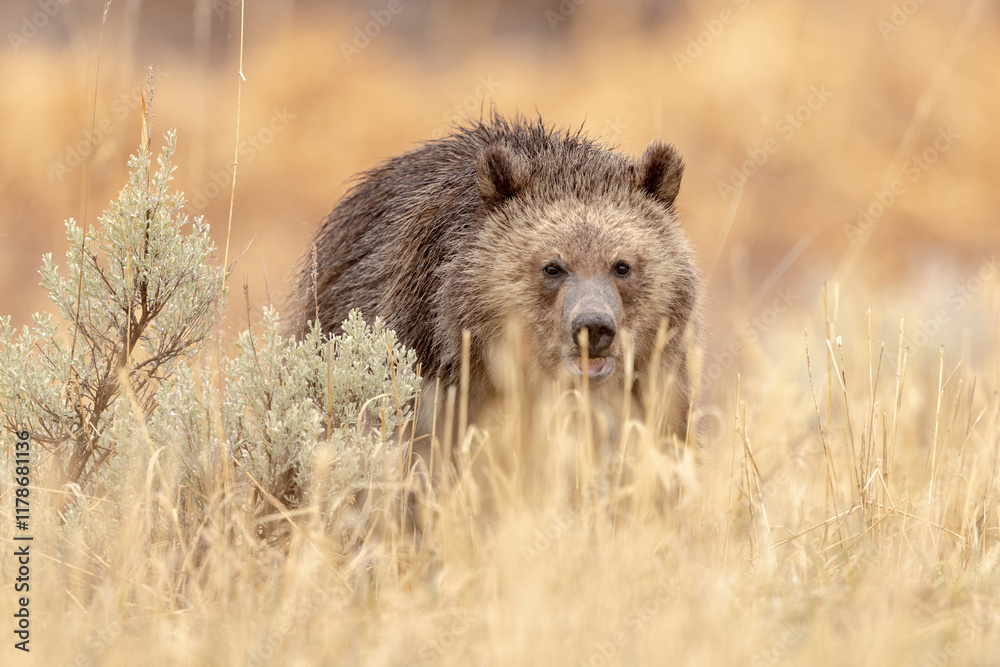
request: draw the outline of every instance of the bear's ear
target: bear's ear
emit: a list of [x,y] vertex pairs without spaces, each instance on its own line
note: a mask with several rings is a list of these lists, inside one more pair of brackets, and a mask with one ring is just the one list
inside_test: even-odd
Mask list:
[[527,185],[530,174],[529,166],[524,158],[515,154],[511,148],[503,144],[496,144],[482,151],[477,161],[476,168],[478,187],[483,200],[489,208],[493,208],[514,197]]
[[679,192],[684,165],[679,153],[671,146],[658,141],[652,141],[640,159],[637,166],[637,185],[648,194],[660,200],[668,206],[672,206],[675,199]]

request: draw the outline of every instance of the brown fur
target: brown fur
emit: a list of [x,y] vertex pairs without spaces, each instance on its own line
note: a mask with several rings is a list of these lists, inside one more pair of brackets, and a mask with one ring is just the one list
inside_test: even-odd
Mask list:
[[[494,360],[512,321],[522,325],[530,362],[523,367],[528,388],[569,373],[564,359],[575,351],[562,315],[565,290],[542,275],[547,262],[556,257],[571,276],[608,276],[618,262],[627,261],[631,274],[600,278],[617,300],[618,329],[630,332],[639,379],[635,391],[639,397],[662,320],[672,334],[661,358],[673,375],[677,410],[670,429],[683,438],[691,394],[686,355],[691,333],[697,335],[699,283],[692,252],[676,220],[674,206],[684,166],[674,148],[654,141],[638,160],[614,152],[577,132],[561,132],[520,117],[509,120],[495,115],[388,161],[364,174],[322,224],[315,237],[315,279],[311,252],[298,271],[296,333],[300,336],[317,314],[325,332],[336,332],[350,310],[358,307],[366,318],[382,317],[404,344],[415,349],[425,378],[440,377],[445,384],[459,382],[462,330],[471,331],[470,419],[502,390]],[[622,391],[625,363],[618,363],[604,384]],[[608,355],[622,355],[619,335]]]

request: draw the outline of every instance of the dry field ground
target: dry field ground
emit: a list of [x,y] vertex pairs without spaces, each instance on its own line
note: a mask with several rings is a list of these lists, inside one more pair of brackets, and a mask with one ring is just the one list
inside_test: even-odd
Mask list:
[[[150,531],[149,506],[170,512],[170,498],[150,497],[152,467],[138,469],[117,492],[79,499],[82,514],[63,526],[57,513],[67,489],[32,489],[31,654],[15,650],[14,486],[0,481],[0,663],[21,665],[753,665],[1000,665],[1000,68],[1000,10],[989,0],[629,2],[299,2],[247,3],[242,50],[238,1],[115,1],[102,22],[103,4],[94,0],[17,0],[0,8],[0,311],[18,327],[49,306],[36,274],[44,252],[64,261],[66,218],[92,222],[122,186],[140,134],[140,92],[152,62],[154,147],[163,131],[178,127],[177,185],[225,246],[234,150],[240,162],[232,211],[230,306],[218,335],[228,349],[248,323],[240,285],[247,282],[254,326],[264,305],[286,300],[290,271],[316,225],[344,192],[351,176],[485,108],[540,114],[555,125],[580,126],[633,154],[657,137],[678,145],[688,164],[678,206],[707,278],[709,319],[702,379],[704,437],[697,456],[677,461],[638,439],[628,455],[637,473],[605,489],[586,443],[562,427],[526,434],[511,428],[473,438],[520,463],[512,469],[459,480],[436,496],[437,519],[419,544],[392,534],[351,549],[315,521],[309,507],[280,545],[255,539],[253,518],[219,502],[192,543]],[[6,431],[0,441],[9,461],[14,439]]]

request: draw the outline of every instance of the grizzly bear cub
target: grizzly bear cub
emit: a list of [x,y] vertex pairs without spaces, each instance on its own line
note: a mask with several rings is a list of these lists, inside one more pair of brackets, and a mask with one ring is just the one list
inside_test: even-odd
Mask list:
[[[653,400],[671,404],[663,423],[667,431],[684,440],[692,394],[687,352],[698,335],[699,280],[691,248],[677,222],[674,207],[683,171],[683,161],[671,146],[653,141],[638,160],[615,152],[578,132],[558,131],[541,122],[495,114],[388,161],[364,174],[323,222],[297,275],[295,333],[300,337],[317,317],[324,332],[337,332],[351,309],[358,308],[366,319],[382,318],[404,344],[416,351],[425,378],[440,377],[443,386],[460,382],[463,330],[471,333],[468,389],[469,423],[511,386],[507,350],[514,346],[524,362],[518,365],[518,385],[532,393],[551,381],[586,377],[592,395],[611,397],[630,385],[639,410]],[[642,396],[655,372],[670,378],[668,395]],[[580,343],[586,330],[586,365]]]

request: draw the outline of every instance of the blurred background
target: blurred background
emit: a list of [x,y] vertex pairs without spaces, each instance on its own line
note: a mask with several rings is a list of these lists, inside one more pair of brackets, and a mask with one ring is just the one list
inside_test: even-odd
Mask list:
[[192,214],[205,214],[222,253],[229,213],[232,160],[238,144],[240,163],[232,221],[230,327],[246,328],[240,283],[248,281],[255,318],[262,304],[286,302],[291,272],[317,225],[349,187],[351,177],[494,105],[503,113],[539,114],[554,125],[578,128],[636,155],[654,138],[674,143],[688,165],[678,203],[683,224],[695,242],[709,284],[710,348],[724,371],[734,332],[761,333],[777,318],[817,302],[824,281],[852,291],[883,315],[891,334],[904,308],[931,341],[939,314],[953,322],[994,298],[1000,237],[1000,9],[995,2],[732,0],[701,3],[662,0],[366,1],[246,0],[240,96],[240,0],[7,0],[0,9],[0,313],[28,325],[31,313],[49,306],[36,274],[43,252],[65,264],[65,218],[93,222],[125,182],[127,157],[139,144],[141,114],[139,98],[152,66],[155,151],[167,129],[179,129],[176,186],[186,192]]

